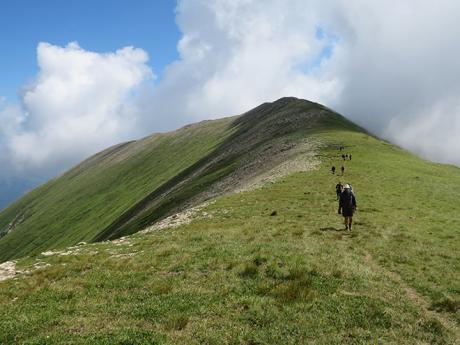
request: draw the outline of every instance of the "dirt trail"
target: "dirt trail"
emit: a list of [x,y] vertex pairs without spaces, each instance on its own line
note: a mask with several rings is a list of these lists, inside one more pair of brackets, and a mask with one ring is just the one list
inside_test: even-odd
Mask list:
[[398,274],[387,269],[378,264],[372,257],[369,252],[365,251],[365,260],[367,264],[375,270],[381,273],[391,280],[399,285],[402,290],[406,293],[407,297],[421,309],[426,316],[433,318],[440,322],[445,328],[452,332],[456,339],[457,339],[455,344],[460,344],[460,330],[458,326],[452,321],[440,313],[430,310],[430,303],[414,289],[407,284]]

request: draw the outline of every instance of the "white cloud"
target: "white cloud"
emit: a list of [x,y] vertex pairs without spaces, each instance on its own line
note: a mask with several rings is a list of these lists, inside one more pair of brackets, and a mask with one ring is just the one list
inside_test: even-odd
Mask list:
[[155,90],[155,96],[151,106],[156,112],[159,108],[161,113],[168,113],[168,122],[175,116],[181,120],[190,122],[200,118],[208,118],[240,113],[265,101],[275,99],[285,95],[304,97],[326,102],[333,98],[340,89],[338,81],[334,76],[326,77],[320,74],[312,74],[310,70],[317,63],[323,49],[330,44],[330,39],[316,39],[319,22],[315,19],[317,12],[315,8],[307,5],[308,1],[292,0],[287,7],[285,1],[221,1],[179,1],[177,12],[177,22],[183,34],[178,44],[180,59],[169,66],[166,70],[165,77]]
[[[460,92],[460,31],[457,24],[460,3],[453,0],[388,1],[346,0],[263,0],[182,0],[178,2],[177,21],[183,35],[178,45],[180,59],[169,66],[150,104],[152,109],[168,115],[168,125],[173,126],[198,119],[240,113],[262,102],[285,96],[296,96],[323,103],[337,110],[373,131],[432,159],[453,162],[460,165],[460,136],[447,136],[460,131],[458,108],[451,99],[457,99]],[[423,141],[413,139],[425,133],[431,133]],[[327,34],[318,35],[318,27]],[[323,52],[327,47],[330,51],[329,55]]]
[[413,111],[408,114],[402,113],[392,119],[384,133],[386,137],[392,138],[400,145],[416,152],[426,158],[440,162],[460,164],[460,155],[458,151],[460,146],[459,132],[460,130],[460,99],[443,99],[429,106],[425,109],[418,108],[416,112]]
[[330,20],[331,29],[341,34],[341,44],[331,62],[328,73],[333,73],[341,82],[344,90],[333,105],[353,119],[381,135],[431,159],[460,164],[460,137],[454,134],[460,132],[460,110],[458,98],[460,91],[460,47],[457,43],[460,39],[460,31],[457,24],[460,5],[458,1],[442,0],[400,1],[342,1],[342,6],[336,8]]
[[19,169],[41,169],[55,174],[58,169],[66,168],[77,161],[107,146],[139,134],[138,112],[133,97],[137,89],[153,75],[147,64],[148,56],[143,50],[127,47],[112,53],[102,54],[86,51],[79,47],[77,43],[73,42],[63,48],[46,43],[39,43],[37,50],[39,73],[35,80],[22,90],[22,109],[10,106],[4,108],[1,114],[2,120],[2,131],[7,137],[6,148],[12,164]]

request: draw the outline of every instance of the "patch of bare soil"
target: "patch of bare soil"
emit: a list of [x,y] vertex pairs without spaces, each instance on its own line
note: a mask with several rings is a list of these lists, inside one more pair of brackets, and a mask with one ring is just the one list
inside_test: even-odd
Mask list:
[[165,218],[151,226],[139,232],[140,233],[148,233],[154,231],[160,230],[166,228],[175,227],[191,223],[193,219],[200,218],[211,218],[212,216],[206,212],[203,212],[202,209],[216,201],[208,201],[194,207],[192,207]]
[[[320,144],[318,141],[306,140],[299,142],[289,142],[279,143],[277,148],[275,142],[274,152],[267,151],[263,153],[255,153],[257,158],[252,161],[257,163],[248,164],[249,170],[244,172],[237,170],[235,176],[231,176],[232,182],[238,181],[239,186],[235,191],[237,192],[251,190],[261,187],[266,184],[277,180],[292,173],[299,172],[304,172],[312,170],[318,167],[321,162],[314,157]],[[272,163],[266,163],[268,159]],[[247,158],[252,160],[252,157]]]

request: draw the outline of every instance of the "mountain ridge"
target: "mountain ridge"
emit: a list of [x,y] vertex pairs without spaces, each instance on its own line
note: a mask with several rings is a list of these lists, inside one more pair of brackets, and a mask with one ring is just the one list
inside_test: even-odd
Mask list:
[[49,249],[71,245],[82,241],[87,242],[110,239],[136,232],[173,213],[196,204],[208,198],[232,191],[248,176],[260,174],[290,159],[289,154],[298,155],[296,148],[301,139],[308,132],[319,131],[323,128],[346,128],[358,131],[363,130],[340,115],[316,103],[291,97],[263,104],[241,115],[187,125],[169,133],[156,133],[139,140],[114,145],[88,158],[60,176],[51,180],[28,194],[0,213],[0,261]]

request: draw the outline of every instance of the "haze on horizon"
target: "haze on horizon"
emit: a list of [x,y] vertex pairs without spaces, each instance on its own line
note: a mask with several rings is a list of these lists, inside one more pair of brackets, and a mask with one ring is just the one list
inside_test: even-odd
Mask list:
[[[0,96],[0,161],[3,167],[0,176],[3,206],[28,188],[56,175],[88,156],[108,146],[158,131],[170,130],[190,122],[242,113],[259,104],[286,96],[293,96],[318,102],[336,110],[376,134],[431,160],[460,165],[460,62],[460,30],[457,24],[460,3],[453,0],[384,1],[346,0],[327,1],[313,0],[270,0],[262,2],[255,0],[178,0],[175,17],[180,36],[177,46],[177,56],[158,71],[154,60],[162,58],[162,51],[147,51],[145,47],[120,45],[115,51],[100,52],[89,49],[72,37],[63,46],[53,42],[36,42],[36,55],[38,72],[22,85],[11,85],[12,89],[19,89],[19,100]],[[124,25],[115,21],[109,25]]]

